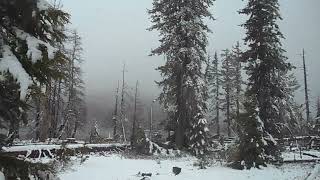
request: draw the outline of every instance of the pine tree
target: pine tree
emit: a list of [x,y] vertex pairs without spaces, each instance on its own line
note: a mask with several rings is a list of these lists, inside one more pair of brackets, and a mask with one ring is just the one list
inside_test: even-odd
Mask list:
[[266,166],[266,153],[265,146],[267,143],[263,137],[264,126],[263,122],[259,119],[258,110],[257,112],[255,97],[253,96],[247,95],[247,99],[244,105],[245,113],[241,113],[239,118],[240,132],[239,134],[240,142],[238,149],[239,153],[238,155],[239,159],[235,159],[235,161],[232,166],[237,169],[249,169],[253,167]]
[[100,132],[98,126],[97,122],[95,119],[94,123],[91,128],[90,133],[89,142],[92,143],[99,143],[99,142],[101,139],[100,133],[98,132]]
[[8,132],[5,139],[5,144],[11,144],[16,137],[17,139],[19,135],[18,132],[20,123],[22,122],[26,124],[27,122],[26,114],[28,109],[28,105],[24,101],[19,98],[20,96],[19,85],[12,75],[9,73],[2,73],[5,78],[5,79],[0,81],[0,116],[1,114],[0,121],[0,129],[6,129]]
[[82,54],[83,49],[82,48],[81,38],[77,32],[77,31],[73,30],[68,38],[70,47],[69,49],[65,48],[65,53],[67,57],[67,62],[65,65],[65,71],[66,77],[64,78],[65,88],[66,104],[64,108],[64,116],[63,121],[60,125],[57,134],[60,139],[64,134],[64,137],[70,137],[74,138],[78,129],[84,122],[86,120],[84,115],[85,113],[84,88],[84,83],[82,77],[81,64],[83,63]]
[[236,67],[234,67],[233,58],[231,53],[230,50],[226,49],[222,55],[221,55],[223,60],[222,63],[221,73],[222,79],[222,88],[224,92],[223,93],[224,97],[222,105],[222,109],[225,111],[225,115],[226,119],[225,121],[227,124],[227,133],[229,138],[231,135],[231,122],[233,121],[235,112],[235,97],[236,89],[235,82],[236,78],[235,75]]
[[300,86],[296,78],[293,73],[289,73],[285,72],[286,73],[281,75],[280,74],[279,79],[282,83],[283,89],[285,93],[283,99],[279,99],[278,104],[279,102],[278,108],[279,106],[279,119],[277,124],[278,128],[281,132],[281,137],[288,136],[288,135],[291,137],[298,133],[302,127],[299,127],[299,121],[301,121],[301,111],[299,111],[297,107],[299,106],[295,100],[294,95],[295,97],[295,93],[300,87]]
[[242,52],[240,48],[240,44],[238,41],[237,44],[233,47],[232,54],[232,63],[231,63],[234,68],[234,75],[235,81],[234,79],[235,94],[234,98],[235,102],[235,111],[234,120],[235,120],[234,124],[236,132],[239,133],[239,129],[238,122],[240,115],[241,106],[243,99],[243,92],[242,87],[245,83],[243,79],[242,78],[242,69],[241,60]]
[[[6,75],[7,72],[12,75],[14,79],[11,83],[16,83],[20,86],[14,91],[19,91],[19,94],[14,94],[25,103],[29,94],[29,88],[31,85],[50,84],[50,79],[61,75],[52,67],[58,62],[54,61],[59,53],[55,46],[56,44],[60,44],[65,40],[66,36],[62,30],[69,21],[69,15],[63,11],[53,8],[46,0],[37,0],[15,1],[4,0],[0,2],[0,72],[1,80],[11,77]],[[10,102],[16,105],[16,109],[20,109],[21,112],[26,110],[26,106],[21,103]],[[5,114],[0,114],[1,118],[5,116]],[[0,92],[4,92],[3,88]],[[15,99],[17,97],[11,97]],[[7,117],[5,120],[8,121]]]
[[213,19],[212,15],[209,11],[209,7],[213,4],[213,0],[204,1],[200,0],[153,0],[153,7],[149,12],[153,25],[149,30],[157,30],[161,33],[160,46],[152,51],[152,55],[164,55],[166,58],[166,63],[158,68],[163,77],[162,81],[158,82],[158,86],[162,87],[162,92],[160,96],[160,101],[171,116],[171,121],[175,122],[175,138],[174,142],[179,149],[184,148],[192,148],[195,153],[202,154],[206,148],[202,145],[207,145],[206,138],[200,139],[196,137],[201,133],[206,133],[205,129],[199,130],[205,126],[198,127],[198,125],[205,122],[202,117],[206,110],[206,105],[204,101],[206,94],[204,79],[201,65],[206,61],[207,32],[211,32],[204,22],[204,18],[208,18]]
[[215,123],[217,135],[220,136],[220,122],[219,118],[220,114],[220,89],[221,79],[221,75],[219,67],[219,61],[217,53],[217,51],[214,56],[214,57],[213,61],[208,63],[208,70],[207,77],[209,92],[209,103],[211,106],[209,109],[210,114],[212,111],[213,115],[213,120]]
[[[240,144],[247,145],[253,137],[263,138],[258,142],[266,142],[262,148],[259,143],[259,147],[253,147],[257,153],[253,154],[247,154],[243,153],[241,158],[246,161],[244,163],[249,167],[253,164],[258,165],[262,163],[256,159],[262,158],[265,161],[262,157],[266,154],[275,157],[279,154],[277,150],[276,143],[273,139],[273,136],[279,137],[281,133],[277,127],[279,112],[279,105],[277,102],[284,99],[284,88],[279,79],[279,75],[283,74],[291,68],[290,64],[286,62],[287,58],[282,54],[286,51],[282,49],[281,40],[283,36],[276,21],[281,19],[278,0],[259,1],[253,0],[249,0],[249,1],[246,7],[239,12],[242,14],[248,15],[249,19],[242,25],[247,31],[245,41],[250,48],[243,54],[243,60],[248,64],[246,68],[249,77],[248,82],[247,98],[251,97],[251,106],[256,106],[251,108],[257,111],[256,117],[251,117],[250,119],[252,124],[257,124],[258,118],[263,126],[262,131],[257,131],[258,134],[254,134],[240,137]],[[248,128],[245,124],[244,130]],[[255,156],[252,158],[248,158],[248,156]]]

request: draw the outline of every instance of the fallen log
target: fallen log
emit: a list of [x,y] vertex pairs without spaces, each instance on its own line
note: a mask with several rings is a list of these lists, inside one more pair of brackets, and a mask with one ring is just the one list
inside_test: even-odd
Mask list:
[[309,163],[314,162],[312,163],[316,162],[319,162],[320,160],[320,159],[301,159],[303,160],[299,159],[297,160],[286,160],[281,163],[289,163],[287,164],[294,163]]
[[85,154],[101,152],[120,152],[124,151],[130,147],[129,145],[125,144],[72,144],[66,145],[34,145],[31,147],[27,146],[29,145],[23,146],[2,147],[2,149],[0,153],[1,154],[12,157],[36,158],[43,158],[45,157],[52,158],[56,156],[60,156],[64,155],[73,156],[79,154]]
[[314,155],[307,153],[302,153],[302,155],[310,156],[311,157],[316,158],[320,158],[319,156]]

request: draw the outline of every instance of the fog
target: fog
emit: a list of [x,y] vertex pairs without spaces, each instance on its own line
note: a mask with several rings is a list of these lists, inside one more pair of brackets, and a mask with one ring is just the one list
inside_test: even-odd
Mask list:
[[[114,95],[118,80],[121,80],[121,73],[123,64],[126,64],[126,80],[128,87],[133,88],[138,79],[140,82],[140,91],[145,104],[149,104],[153,98],[157,97],[160,91],[153,81],[161,79],[160,74],[154,69],[164,62],[162,57],[152,57],[148,56],[153,48],[157,48],[159,36],[157,32],[150,32],[146,30],[151,24],[147,13],[147,9],[152,7],[152,0],[146,0],[131,1],[120,0],[62,0],[64,7],[72,16],[72,27],[77,29],[82,37],[84,51],[83,55],[86,62],[83,64],[83,68],[86,86],[87,99],[90,119],[96,118],[101,119],[105,117],[108,109],[112,108],[114,104]],[[280,0],[281,6],[281,12],[284,19],[280,24],[281,30],[286,38],[283,42],[284,48],[289,59],[297,68],[295,72],[301,85],[303,84],[301,52],[304,47],[306,51],[307,66],[309,71],[309,83],[310,85],[312,105],[314,105],[317,96],[320,96],[320,89],[318,69],[320,68],[320,62],[318,59],[320,44],[320,22],[319,24],[320,14],[318,11],[320,4],[320,0],[310,0],[306,1],[298,0]],[[207,23],[214,33],[209,34],[210,45],[207,51],[211,53],[227,48],[231,48],[237,41],[241,41],[244,36],[244,30],[239,25],[245,21],[246,17],[238,14],[237,11],[245,6],[246,1],[236,0],[217,0],[212,10],[217,21]],[[303,89],[301,89],[297,96],[298,102],[303,103]]]

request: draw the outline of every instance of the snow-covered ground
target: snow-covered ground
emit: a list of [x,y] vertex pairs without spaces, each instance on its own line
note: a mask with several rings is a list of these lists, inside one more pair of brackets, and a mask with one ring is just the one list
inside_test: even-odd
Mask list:
[[[160,158],[160,156],[153,156],[154,159],[135,159],[129,158],[120,154],[110,152],[102,153],[98,153],[103,155],[92,154],[83,162],[85,156],[71,157],[71,161],[59,171],[60,180],[140,180],[144,178],[138,175],[139,173],[152,173],[151,180],[221,180],[295,180],[320,180],[320,151],[314,150],[309,150],[301,152],[307,154],[303,155],[298,151],[291,151],[283,152],[282,156],[285,161],[302,160],[309,160],[318,161],[318,165],[315,169],[315,162],[303,163],[285,164],[279,167],[271,165],[260,170],[258,169],[245,170],[241,171],[225,167],[218,162],[214,165],[201,171],[197,166],[194,166],[198,159],[189,156],[173,159],[174,155]],[[60,149],[63,146],[55,144],[36,144],[30,145],[23,144],[10,147],[3,147],[1,151],[8,152],[40,150]],[[63,147],[74,149],[84,147],[92,148],[96,147],[125,146],[125,144],[68,144]],[[47,157],[43,158],[39,158],[34,159],[26,158],[26,160],[32,162],[49,163],[55,160]],[[179,175],[175,176],[172,172],[172,167],[179,167],[183,169]],[[308,175],[313,178],[307,179]],[[0,180],[2,175],[0,172]]]
[[[198,169],[198,167],[192,165],[196,162],[196,159],[191,157],[187,157],[175,159],[158,160],[146,159],[132,159],[126,158],[120,155],[115,155],[103,156],[91,155],[88,160],[81,164],[76,162],[71,168],[60,173],[59,176],[61,180],[137,180],[141,180],[142,176],[137,176],[138,173],[152,173],[151,180],[228,180],[305,180],[314,168],[314,164],[287,164],[280,167],[276,167],[271,165],[261,170],[255,169],[239,171],[222,166],[218,164],[203,170]],[[182,168],[182,172],[176,176],[172,173],[172,167],[176,166]],[[320,176],[315,176],[314,180],[320,179]]]
[[[318,160],[320,163],[320,151],[314,150],[309,150],[307,151],[303,151],[302,150],[301,155],[299,151],[285,152],[282,153],[282,157],[284,160],[285,161],[302,160]],[[310,154],[309,155],[305,155],[304,153]],[[311,155],[315,156],[314,157],[310,156]],[[318,157],[315,157],[316,155]]]

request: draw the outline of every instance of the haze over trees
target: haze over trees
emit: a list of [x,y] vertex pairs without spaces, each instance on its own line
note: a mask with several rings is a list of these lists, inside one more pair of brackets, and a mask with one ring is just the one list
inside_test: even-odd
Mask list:
[[[213,162],[220,161],[221,165],[237,169],[261,168],[272,164],[295,163],[298,150],[302,163],[306,160],[302,156],[308,156],[307,161],[319,161],[320,155],[311,153],[318,152],[320,145],[320,98],[313,106],[309,98],[306,58],[304,49],[302,56],[303,61],[305,102],[300,105],[296,99],[296,93],[302,88],[294,72],[297,67],[286,56],[286,51],[282,43],[286,40],[279,26],[281,19],[279,0],[246,0],[246,7],[239,7],[239,15],[244,15],[247,19],[241,26],[245,31],[244,39],[234,39],[234,45],[222,50],[210,50],[209,37],[212,32],[208,22],[214,21],[214,0],[153,0],[152,5],[147,12],[152,26],[145,30],[158,33],[158,46],[151,50],[150,56],[159,56],[164,58],[163,64],[156,69],[163,79],[156,82],[161,93],[154,99],[147,99],[140,85],[142,81],[138,79],[133,87],[126,82],[130,68],[125,62],[120,70],[121,76],[113,78],[119,79],[113,95],[115,100],[108,102],[109,107],[103,107],[106,117],[99,119],[88,119],[87,113],[86,85],[83,79],[82,63],[91,59],[84,59],[85,48],[78,29],[69,28],[71,15],[64,10],[60,1],[49,2],[45,0],[1,0],[0,5],[0,180],[10,177],[12,173],[18,178],[25,177],[31,170],[34,177],[41,177],[32,169],[37,169],[36,158],[49,157],[64,165],[73,160],[71,156],[79,159],[80,165],[89,158],[90,153],[111,154],[122,153],[127,157],[140,157],[158,155],[173,157],[192,156],[198,160],[193,164],[202,169],[215,166]],[[40,163],[48,178],[55,172],[46,166]],[[173,173],[177,175],[182,172],[180,167],[173,167]],[[145,178],[151,174],[138,172],[137,176]],[[18,164],[23,168],[15,171],[13,167]],[[15,163],[7,167],[10,161]],[[26,166],[29,172],[23,171]]]

